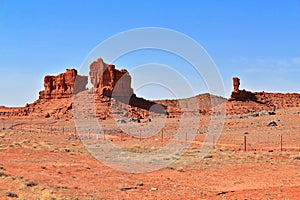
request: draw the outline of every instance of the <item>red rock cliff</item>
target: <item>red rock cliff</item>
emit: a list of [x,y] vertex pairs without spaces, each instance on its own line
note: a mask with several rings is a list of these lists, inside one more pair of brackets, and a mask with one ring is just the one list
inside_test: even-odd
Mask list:
[[[87,82],[87,77],[85,76],[81,76],[77,74],[77,70],[73,69],[67,69],[65,73],[62,73],[56,76],[48,76],[50,75],[45,76],[44,81],[44,90],[39,92],[39,99],[54,99],[67,98],[71,97],[74,92],[77,93],[81,91],[85,90]],[[75,84],[76,82],[76,91],[74,91]]]
[[112,96],[131,96],[133,92],[132,88],[131,87],[131,77],[127,71],[126,69],[117,70],[114,65],[104,63],[102,59],[100,58],[90,64],[90,76],[91,82],[98,93],[107,96],[111,97]]
[[230,98],[227,103],[227,114],[241,114],[257,112],[264,110],[272,110],[281,108],[296,107],[300,107],[300,94],[292,93],[288,93],[284,94],[280,93],[268,93],[263,91],[261,92],[253,92],[239,89],[240,79],[234,76],[233,81],[233,90]]

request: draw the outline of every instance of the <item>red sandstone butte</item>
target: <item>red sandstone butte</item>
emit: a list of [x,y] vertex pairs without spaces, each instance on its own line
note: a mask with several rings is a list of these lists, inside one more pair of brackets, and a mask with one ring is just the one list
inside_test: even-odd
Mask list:
[[77,70],[73,69],[67,69],[65,73],[62,73],[56,76],[51,76],[49,75],[45,76],[44,81],[44,90],[39,92],[39,99],[52,99],[69,98],[73,95],[75,86],[75,82],[76,84],[76,93],[83,91],[85,89],[87,82],[87,77],[85,76],[81,76],[77,74]]
[[[112,118],[113,112],[118,112],[125,116],[129,116],[137,118],[147,118],[150,110],[157,113],[165,114],[170,118],[182,116],[182,109],[189,110],[190,105],[189,99],[196,98],[197,105],[192,105],[194,109],[190,110],[187,114],[192,115],[209,115],[221,108],[226,106],[226,111],[227,115],[238,114],[244,114],[258,112],[263,110],[272,111],[281,108],[296,107],[300,107],[300,94],[292,93],[283,94],[279,93],[255,92],[240,90],[240,80],[237,76],[233,78],[233,89],[230,99],[226,100],[225,98],[207,94],[202,94],[187,99],[175,100],[164,100],[148,101],[135,95],[131,86],[131,77],[128,71],[124,69],[118,70],[114,65],[104,63],[103,59],[100,58],[90,64],[90,81],[94,88],[86,89],[88,77],[79,75],[75,69],[67,69],[65,73],[54,76],[47,75],[44,79],[44,90],[39,92],[39,99],[33,103],[19,108],[12,108],[0,107],[0,116],[10,117],[12,116],[47,117],[58,119],[71,119],[73,116],[72,110],[74,103],[71,97],[81,99],[82,102],[77,102],[77,107],[81,107],[84,115],[95,115],[89,110],[87,105],[92,104],[95,108],[97,118],[102,119]],[[113,111],[112,107],[118,104],[120,110]],[[151,108],[158,108],[156,111]],[[156,104],[162,105],[157,107]]]
[[119,70],[115,69],[114,65],[104,63],[102,58],[100,58],[90,64],[90,73],[89,71],[91,82],[94,87],[100,95],[104,95],[109,97],[114,96],[130,96],[133,94],[133,90],[131,87],[131,77],[128,72],[127,70],[123,69]]
[[117,113],[122,117],[143,118],[147,118],[149,115],[149,110],[156,113],[167,115],[165,106],[155,106],[157,103],[140,98],[135,95],[131,86],[131,77],[127,70],[123,69],[120,70],[116,69],[114,65],[104,63],[102,58],[100,58],[90,64],[90,69],[89,74],[91,83],[94,87],[86,91],[83,91],[73,96],[74,98],[73,104],[75,109],[75,118],[87,117],[89,118],[95,116],[99,119],[104,120],[113,117],[113,115]]

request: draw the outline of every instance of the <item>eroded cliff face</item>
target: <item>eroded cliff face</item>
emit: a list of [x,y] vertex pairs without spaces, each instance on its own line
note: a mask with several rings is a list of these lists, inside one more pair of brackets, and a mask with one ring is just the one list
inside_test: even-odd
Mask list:
[[[39,92],[39,99],[54,99],[69,98],[74,94],[72,93],[77,93],[85,90],[86,88],[88,77],[86,76],[82,76],[77,74],[77,70],[73,69],[67,69],[65,73],[62,73],[56,76],[51,76],[49,75],[45,76],[44,81],[44,90]],[[76,83],[76,91],[74,91],[75,85]]]
[[285,93],[287,94],[279,93],[270,93],[262,91],[263,92],[253,92],[239,89],[240,83],[240,79],[234,76],[233,81],[233,90],[230,98],[227,102],[227,114],[242,114],[258,112],[264,110],[274,110],[283,108],[294,107],[300,107],[300,94],[294,93]]
[[[84,117],[89,117],[94,116],[100,119],[112,118],[115,113],[118,113],[125,117],[145,118],[149,115],[149,111],[157,103],[140,98],[135,95],[131,86],[131,77],[126,69],[117,70],[114,65],[104,63],[102,59],[100,58],[90,64],[90,80],[93,87],[87,90],[88,76],[78,75],[77,70],[73,69],[68,69],[63,73],[53,76],[47,74],[44,78],[44,90],[39,92],[39,99],[31,104],[27,104],[25,107],[12,109],[4,107],[0,109],[0,116],[21,116],[37,117],[57,119],[70,119],[74,117],[72,110],[74,107],[74,102],[78,109],[76,113]],[[152,111],[162,114],[166,114],[164,105],[159,109],[152,109]]]
[[133,94],[133,90],[131,87],[131,77],[128,72],[127,70],[123,69],[119,70],[115,69],[114,65],[103,63],[103,59],[99,58],[90,65],[90,71],[89,73],[91,82],[94,87],[99,95],[104,95],[110,97],[115,96],[113,97],[126,96],[130,96]]
[[[149,110],[155,113],[166,115],[170,118],[180,118],[182,114],[182,110],[188,111],[190,116],[201,115],[210,115],[220,108],[226,106],[226,111],[227,115],[252,113],[264,110],[274,110],[282,108],[295,107],[300,107],[300,94],[290,94],[258,92],[253,92],[244,90],[240,90],[240,79],[236,77],[233,78],[233,89],[230,99],[226,100],[225,98],[215,96],[208,94],[199,95],[190,99],[194,99],[195,104],[191,105],[189,99],[178,100],[171,100],[149,101],[135,95],[131,86],[131,77],[127,70],[124,69],[120,70],[116,69],[114,65],[104,63],[102,59],[100,58],[90,64],[89,76],[93,88],[86,89],[88,77],[79,75],[75,69],[67,69],[65,72],[55,76],[45,76],[44,81],[44,90],[39,93],[39,99],[33,103],[19,108],[12,108],[0,107],[0,116],[4,117],[23,116],[58,119],[70,119],[74,117],[73,109],[75,105],[79,110],[79,117],[94,116],[100,119],[112,118],[116,113],[120,116],[138,118],[145,118],[149,117]],[[78,100],[74,104],[74,99]]]
[[[90,64],[90,68],[89,75],[91,83],[94,86],[88,91],[82,92],[75,96],[74,97],[75,101],[73,102],[77,110],[76,114],[79,117],[89,116],[95,115],[98,119],[105,119],[113,117],[116,114],[126,117],[141,118],[147,118],[149,115],[149,110],[159,114],[166,114],[166,107],[162,105],[157,107],[155,102],[150,101],[140,98],[135,95],[131,86],[131,77],[127,70],[123,69],[120,70],[116,69],[114,65],[104,63],[102,58],[100,58]],[[92,109],[93,113],[90,113]]]

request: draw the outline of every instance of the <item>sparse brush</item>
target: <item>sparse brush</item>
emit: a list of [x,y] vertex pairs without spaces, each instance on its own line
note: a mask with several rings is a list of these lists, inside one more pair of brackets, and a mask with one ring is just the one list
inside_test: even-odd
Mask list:
[[209,159],[214,157],[211,155],[207,155],[202,158],[204,159]]
[[295,156],[294,159],[296,160],[300,160],[300,156]]
[[5,194],[5,196],[13,198],[18,198],[18,195],[15,193],[10,191],[6,191]]
[[5,172],[1,171],[0,172],[0,177],[7,177],[7,174]]
[[32,187],[38,185],[32,180],[27,181],[25,184],[27,187]]

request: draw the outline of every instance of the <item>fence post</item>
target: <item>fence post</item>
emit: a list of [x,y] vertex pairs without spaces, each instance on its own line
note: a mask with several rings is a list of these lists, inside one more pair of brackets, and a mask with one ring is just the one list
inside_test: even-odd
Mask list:
[[141,130],[139,133],[139,140],[141,141],[142,140],[141,135]]
[[213,132],[212,136],[213,134],[213,149],[215,149],[215,136]]
[[187,130],[185,133],[185,146],[187,143]]
[[90,139],[90,129],[88,129],[88,139]]
[[246,141],[247,143],[246,135],[244,135],[244,151],[247,151],[247,146]]
[[62,133],[64,136],[64,125],[62,128]]
[[161,134],[161,142],[163,142],[164,138],[164,132],[162,127]]
[[280,150],[282,153],[283,149],[283,137],[281,133],[280,135]]

